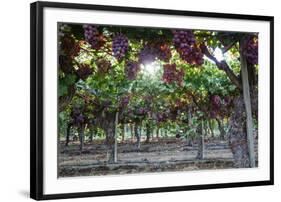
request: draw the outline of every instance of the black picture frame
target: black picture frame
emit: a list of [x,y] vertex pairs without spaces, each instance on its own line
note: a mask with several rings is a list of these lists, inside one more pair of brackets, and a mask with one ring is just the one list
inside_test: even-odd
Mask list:
[[[247,15],[205,12],[201,12],[177,10],[156,9],[146,8],[111,6],[67,3],[47,2],[36,2],[31,4],[30,11],[31,11],[30,26],[30,41],[31,51],[30,58],[31,64],[30,79],[30,91],[31,95],[30,100],[30,158],[30,197],[37,200],[71,198],[101,196],[117,195],[146,193],[178,191],[210,189],[236,187],[256,186],[265,185],[274,185],[274,85],[274,21],[274,17],[268,16]],[[44,100],[43,95],[43,33],[43,17],[44,19],[43,10],[45,7],[56,8],[60,8],[88,10],[117,11],[135,13],[174,15],[201,17],[219,18],[245,20],[266,21],[270,23],[270,107],[270,166],[270,179],[265,181],[255,181],[232,183],[210,184],[182,186],[145,188],[139,189],[101,191],[55,194],[45,195],[43,192],[43,109]]]

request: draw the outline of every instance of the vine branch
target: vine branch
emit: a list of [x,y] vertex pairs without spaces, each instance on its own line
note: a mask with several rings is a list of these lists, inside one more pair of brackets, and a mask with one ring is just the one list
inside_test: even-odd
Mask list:
[[207,57],[215,63],[219,69],[225,71],[225,72],[234,85],[241,90],[242,90],[242,88],[241,81],[239,79],[234,73],[229,66],[225,60],[219,61],[212,55],[205,45],[202,47],[202,51],[205,55]]

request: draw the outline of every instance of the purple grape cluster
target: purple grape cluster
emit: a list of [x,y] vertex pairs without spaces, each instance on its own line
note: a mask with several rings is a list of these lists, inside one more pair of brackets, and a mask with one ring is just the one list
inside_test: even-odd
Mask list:
[[137,109],[136,112],[137,115],[142,115],[140,116],[146,115],[149,111],[150,110],[145,107],[141,107]]
[[156,121],[159,123],[166,121],[167,117],[168,118],[167,114],[166,114],[162,112],[157,112],[156,115]]
[[219,95],[214,95],[211,97],[212,103],[212,104],[215,108],[219,108],[221,105],[222,100],[221,99]]
[[74,107],[71,112],[71,116],[73,124],[78,125],[78,126],[84,124],[86,122],[86,118],[83,114],[81,110],[77,107]]
[[190,64],[197,65],[202,65],[203,63],[203,55],[200,49],[196,43],[196,40],[194,35],[192,31],[188,30],[172,30],[173,36],[173,42],[175,47],[181,58],[185,61]]
[[120,101],[120,107],[123,108],[127,107],[127,105],[128,105],[130,100],[130,96],[128,95],[126,95],[122,97]]
[[212,118],[215,118],[219,112],[221,105],[222,101],[219,95],[212,95],[211,98],[211,112],[210,114]]
[[159,44],[158,47],[158,54],[157,54],[159,59],[164,61],[167,62],[169,61],[172,55],[171,52],[170,46],[167,44]]
[[245,55],[247,60],[250,64],[254,65],[258,64],[258,42],[257,38],[252,37],[250,38],[249,38],[244,48],[244,55]]
[[171,56],[171,51],[169,46],[161,41],[159,43],[159,41],[157,42],[149,43],[142,48],[139,54],[139,62],[143,64],[149,64],[155,61],[157,58],[166,62],[167,62],[170,60]]
[[113,38],[112,43],[112,48],[114,57],[119,61],[123,59],[125,57],[127,50],[128,52],[129,47],[129,43],[128,39],[125,35],[121,34],[118,34]]
[[176,65],[174,64],[166,64],[162,67],[164,67],[163,78],[164,82],[168,84],[170,84],[175,80],[176,76]]
[[180,87],[183,83],[184,73],[183,69],[177,70],[176,65],[177,64],[165,64],[164,66],[163,64],[164,70],[162,78],[165,83],[170,84],[174,82],[177,82]]
[[92,68],[87,64],[79,64],[78,69],[76,71],[77,76],[81,79],[84,80],[86,80],[90,74],[91,75],[93,73]]
[[83,25],[84,31],[84,36],[86,41],[90,44],[93,49],[97,50],[101,48],[104,43],[104,39],[102,35],[100,34],[98,29],[97,26],[87,25]]
[[217,115],[221,115],[223,116],[228,113],[230,105],[231,105],[232,101],[231,97],[227,96],[223,97],[221,97],[218,95],[212,95],[211,98],[211,117],[215,118]]
[[143,64],[149,64],[155,61],[157,56],[155,49],[152,46],[146,45],[140,50],[139,55],[139,62]]
[[225,105],[230,105],[232,100],[231,101],[231,97],[227,96],[226,95],[223,99],[224,106]]
[[127,61],[125,67],[125,74],[128,80],[133,80],[136,78],[138,71],[139,73],[140,68],[139,63],[134,61]]

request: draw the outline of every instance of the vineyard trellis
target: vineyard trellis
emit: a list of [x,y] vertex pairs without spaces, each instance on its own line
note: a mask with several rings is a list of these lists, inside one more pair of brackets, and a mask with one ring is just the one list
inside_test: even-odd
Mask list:
[[79,148],[80,152],[85,153],[85,141],[89,141],[90,148],[98,148],[98,144],[93,144],[93,140],[104,140],[106,145],[107,163],[118,163],[118,145],[126,141],[128,145],[135,145],[135,150],[141,152],[141,145],[158,142],[162,139],[172,140],[176,143],[166,150],[192,146],[197,148],[197,154],[195,159],[204,159],[204,149],[211,147],[205,144],[207,140],[218,140],[227,142],[233,156],[234,167],[255,167],[257,162],[255,148],[257,138],[258,106],[258,35],[254,33],[243,33],[215,31],[111,26],[72,24],[59,24],[59,75],[59,137],[64,147],[68,148],[71,142],[80,142]]

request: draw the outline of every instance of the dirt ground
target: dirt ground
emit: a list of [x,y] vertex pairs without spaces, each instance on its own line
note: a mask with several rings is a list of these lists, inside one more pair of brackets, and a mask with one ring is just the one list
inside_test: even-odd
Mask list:
[[204,158],[200,160],[196,159],[197,151],[197,145],[193,144],[192,146],[188,145],[186,141],[171,139],[163,139],[159,140],[153,140],[148,143],[142,142],[140,150],[138,148],[135,142],[128,141],[118,144],[118,163],[107,164],[109,153],[104,141],[94,141],[91,143],[86,143],[83,151],[79,152],[79,143],[77,142],[72,143],[67,147],[64,146],[64,142],[61,142],[59,150],[60,152],[58,157],[59,167],[59,177],[74,176],[104,175],[115,174],[123,174],[145,172],[179,171],[184,171],[204,169],[212,169],[233,168],[233,156],[227,142],[218,140],[205,141],[204,152]]

